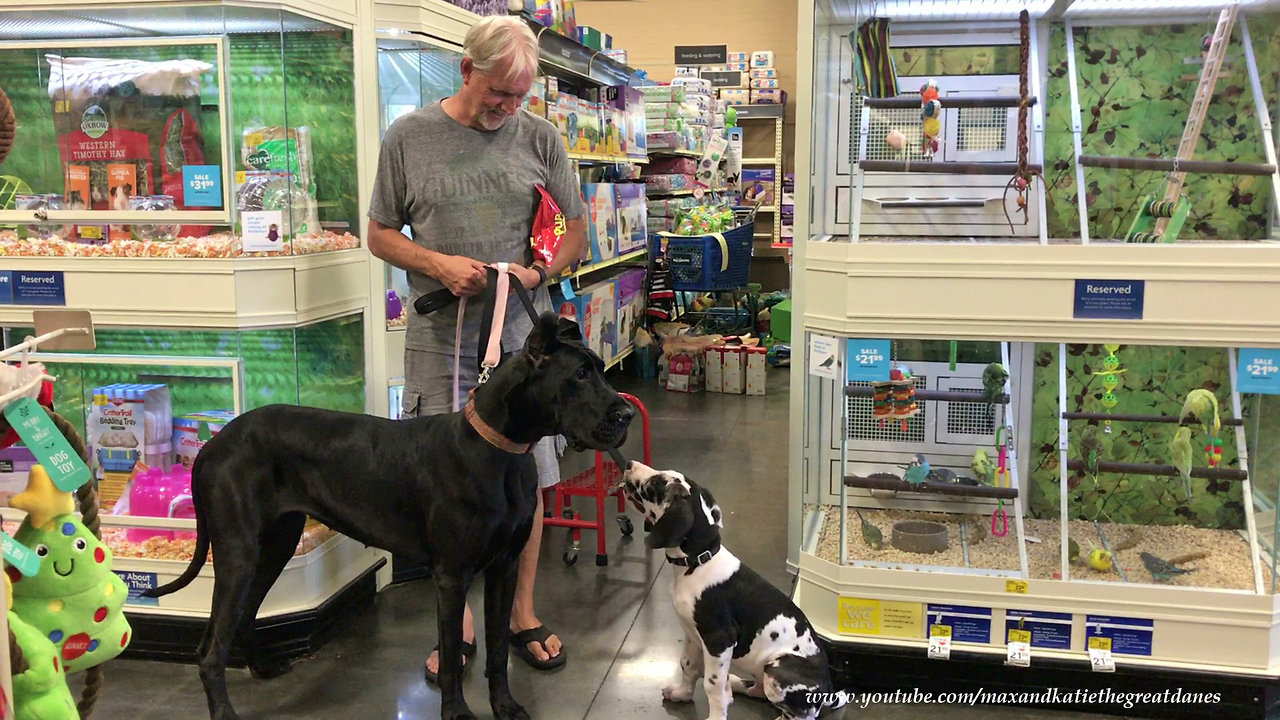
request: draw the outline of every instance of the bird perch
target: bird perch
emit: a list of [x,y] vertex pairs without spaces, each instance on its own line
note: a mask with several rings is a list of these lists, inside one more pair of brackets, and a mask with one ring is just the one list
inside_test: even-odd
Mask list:
[[856,488],[939,494],[967,497],[985,498],[1016,499],[1018,495],[1018,488],[962,485],[948,483],[926,482],[919,484],[908,483],[895,475],[887,473],[875,473],[869,476],[846,476],[843,481],[846,486]]
[[[1173,477],[1181,477],[1173,465],[1142,464],[1111,462],[1098,462],[1097,467],[1098,472]],[[1246,471],[1234,468],[1206,468],[1196,467],[1191,470],[1191,477],[1221,480],[1243,481],[1249,478]],[[1080,460],[1069,460],[1067,466],[1068,470],[1079,471],[1088,471],[1085,462]]]

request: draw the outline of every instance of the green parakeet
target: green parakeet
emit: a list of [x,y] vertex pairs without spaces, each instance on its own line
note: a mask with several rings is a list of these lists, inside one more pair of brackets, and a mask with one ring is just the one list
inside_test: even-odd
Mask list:
[[1068,561],[1073,564],[1078,562],[1080,557],[1080,548],[1077,542],[1073,539],[1068,538]]
[[1190,482],[1193,457],[1193,449],[1190,441],[1191,431],[1190,427],[1182,426],[1176,430],[1174,438],[1170,444],[1170,450],[1172,463],[1181,476],[1187,501],[1192,500],[1192,495]]
[[1179,418],[1180,423],[1184,425],[1194,422],[1199,422],[1206,432],[1211,438],[1216,438],[1220,431],[1221,425],[1217,398],[1211,391],[1202,388],[1198,388],[1191,391],[1184,402]]
[[24,577],[15,572],[7,573],[13,586],[13,610],[53,642],[67,671],[73,672],[89,668],[116,657],[127,647],[132,632],[122,609],[128,593],[123,581],[111,571],[112,552],[86,528],[75,514],[71,494],[56,489],[40,464],[30,470],[27,488],[12,499],[10,504],[29,513],[14,537],[42,558],[37,576]]
[[976,448],[970,466],[974,474],[974,479],[982,484],[989,485],[993,483],[995,469],[995,465],[991,460],[986,451],[982,448]]
[[984,370],[982,378],[984,396],[989,408],[995,401],[996,397],[1002,393],[1009,375],[1001,363],[989,363]]
[[861,525],[861,532],[864,542],[870,547],[875,550],[880,550],[883,546],[883,536],[878,527],[868,521],[861,515],[860,511],[855,510],[859,518]]
[[1166,581],[1175,576],[1191,572],[1191,570],[1180,568],[1165,560],[1146,552],[1141,552],[1140,557],[1145,567],[1151,575],[1154,580],[1160,582]]
[[1099,463],[1103,452],[1103,445],[1097,425],[1089,425],[1084,428],[1079,445],[1081,457],[1090,476],[1096,481]]
[[76,706],[66,681],[65,670],[58,657],[57,649],[42,632],[22,620],[16,613],[9,611],[7,615],[9,628],[29,667],[25,672],[13,676],[12,681],[14,709],[15,717],[25,720],[78,720],[79,716]]

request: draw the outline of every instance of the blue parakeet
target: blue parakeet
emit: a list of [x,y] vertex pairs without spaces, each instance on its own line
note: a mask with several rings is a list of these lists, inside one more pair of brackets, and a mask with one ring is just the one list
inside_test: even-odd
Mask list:
[[1181,568],[1165,560],[1146,552],[1141,552],[1140,557],[1145,567],[1151,575],[1153,580],[1160,582],[1166,581],[1176,576],[1190,572],[1191,570]]
[[1190,441],[1191,431],[1190,427],[1182,426],[1176,430],[1174,438],[1170,444],[1170,450],[1172,463],[1181,476],[1187,501],[1192,500],[1192,495],[1190,482],[1193,457],[1193,449]]
[[924,482],[928,476],[930,471],[930,466],[928,461],[923,454],[916,454],[912,462],[908,465],[904,474],[904,480],[911,484],[920,484]]

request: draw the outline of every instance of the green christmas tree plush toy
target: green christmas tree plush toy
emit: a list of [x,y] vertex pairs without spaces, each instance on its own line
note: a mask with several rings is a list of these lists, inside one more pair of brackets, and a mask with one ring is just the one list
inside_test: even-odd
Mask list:
[[66,681],[64,668],[57,655],[57,650],[41,631],[32,627],[10,610],[7,616],[10,629],[29,667],[25,672],[12,676],[15,720],[78,720],[79,714]]
[[67,672],[75,672],[95,666],[119,655],[128,644],[132,632],[121,609],[128,593],[123,581],[111,571],[112,552],[76,518],[71,494],[57,490],[41,465],[33,465],[26,489],[11,500],[10,505],[29,513],[14,536],[18,542],[33,550],[41,557],[40,570],[34,577],[22,577],[13,567],[6,570],[13,587],[13,609],[22,620],[39,630],[55,647]]

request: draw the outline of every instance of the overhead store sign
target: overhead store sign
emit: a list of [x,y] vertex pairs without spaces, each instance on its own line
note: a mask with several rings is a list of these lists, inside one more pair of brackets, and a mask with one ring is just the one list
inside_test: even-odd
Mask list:
[[674,46],[674,64],[679,65],[714,65],[727,63],[727,45],[693,45],[689,46]]

